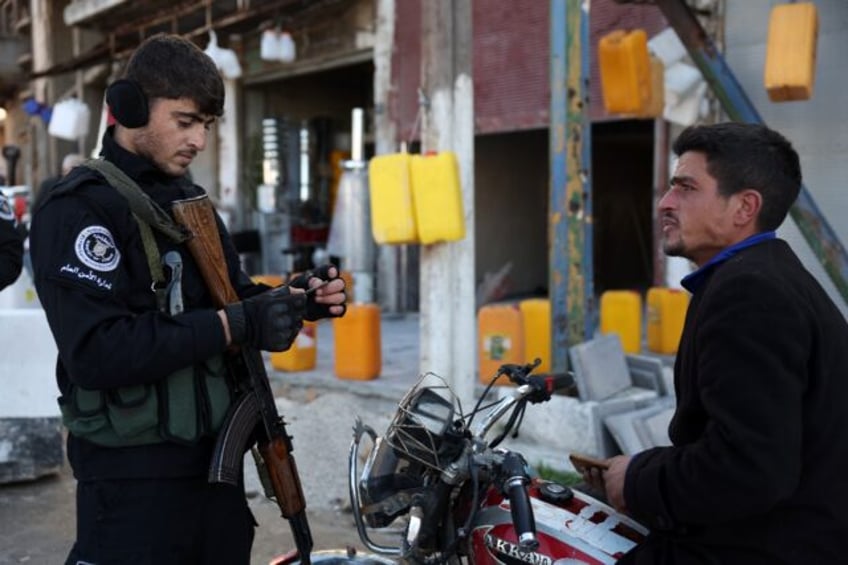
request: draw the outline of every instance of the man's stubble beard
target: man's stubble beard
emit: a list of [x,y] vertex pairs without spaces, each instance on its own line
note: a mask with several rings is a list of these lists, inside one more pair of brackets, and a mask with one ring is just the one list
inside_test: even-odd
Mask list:
[[664,254],[670,257],[685,257],[685,248],[682,242],[678,240],[679,241],[673,242],[663,242],[663,250]]

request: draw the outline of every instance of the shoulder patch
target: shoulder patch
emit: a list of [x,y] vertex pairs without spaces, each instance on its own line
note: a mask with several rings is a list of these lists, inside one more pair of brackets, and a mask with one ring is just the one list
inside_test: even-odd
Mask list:
[[76,238],[74,246],[75,253],[80,262],[86,266],[97,271],[106,272],[112,271],[117,268],[120,260],[120,253],[109,230],[103,226],[93,225],[82,229]]
[[0,219],[5,220],[13,221],[15,218],[11,205],[7,199],[4,194],[0,193]]

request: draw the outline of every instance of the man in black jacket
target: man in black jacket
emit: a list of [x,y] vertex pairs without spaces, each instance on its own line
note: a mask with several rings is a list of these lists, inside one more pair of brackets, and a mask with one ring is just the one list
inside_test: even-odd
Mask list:
[[604,476],[607,500],[651,528],[649,539],[622,559],[621,563],[739,564],[814,563],[848,563],[848,375],[848,326],[842,314],[784,241],[777,239],[775,233],[798,194],[802,180],[798,155],[784,137],[762,125],[727,123],[687,128],[675,142],[674,151],[679,157],[669,189],[658,204],[666,254],[688,258],[699,268],[682,280],[692,296],[675,364],[677,408],[668,430],[673,446],[650,449],[631,457],[613,457]]
[[15,216],[11,204],[4,194],[0,191],[0,290],[12,284],[17,278],[22,270],[23,252],[23,239],[15,224]]
[[[289,347],[305,320],[344,314],[344,283],[333,268],[297,280],[298,289],[286,287],[270,293],[267,286],[253,284],[240,268],[238,255],[220,218],[215,217],[227,264],[222,265],[241,301],[218,310],[185,241],[185,233],[173,228],[172,202],[204,194],[187,176],[189,164],[205,148],[210,127],[223,112],[224,86],[213,61],[191,42],[175,36],[159,36],[146,40],[131,57],[122,79],[110,85],[106,98],[118,123],[104,134],[102,157],[137,184],[133,192],[121,192],[105,171],[78,166],[51,190],[32,221],[31,244],[36,288],[58,348],[57,376],[63,420],[69,430],[67,450],[77,483],[77,537],[66,563],[249,564],[255,524],[242,489],[206,481],[217,436],[234,396],[234,378],[224,361],[228,349],[240,345],[279,352]],[[303,291],[324,281],[331,282],[307,296]]]

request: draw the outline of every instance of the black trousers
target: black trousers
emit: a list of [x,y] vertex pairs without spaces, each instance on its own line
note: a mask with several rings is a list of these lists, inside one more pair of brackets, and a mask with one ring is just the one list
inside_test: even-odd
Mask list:
[[65,565],[249,565],[256,523],[246,501],[243,488],[220,484],[209,485],[205,477],[172,479],[85,481],[77,484],[77,538]]

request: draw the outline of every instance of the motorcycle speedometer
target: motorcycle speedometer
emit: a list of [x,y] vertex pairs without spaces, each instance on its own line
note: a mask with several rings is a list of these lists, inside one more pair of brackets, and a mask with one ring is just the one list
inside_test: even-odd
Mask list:
[[434,468],[439,468],[439,450],[445,435],[453,423],[454,411],[454,404],[426,386],[416,391],[406,406],[400,406],[395,418],[386,435],[387,440],[401,458],[420,462]]

